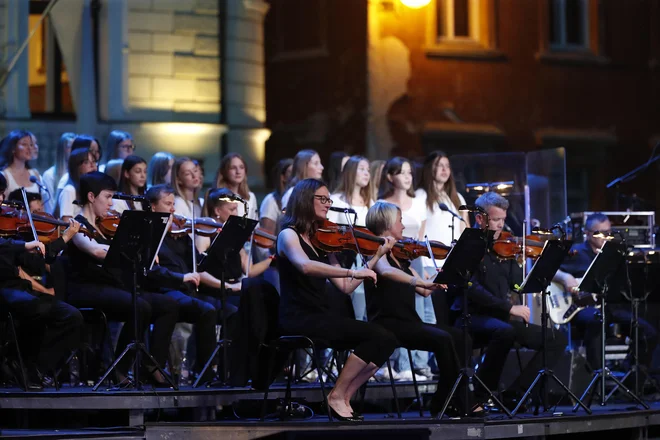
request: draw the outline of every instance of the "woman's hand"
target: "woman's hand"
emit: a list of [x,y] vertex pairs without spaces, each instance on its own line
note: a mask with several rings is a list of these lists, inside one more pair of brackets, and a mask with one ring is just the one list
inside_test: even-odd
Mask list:
[[25,249],[29,251],[35,250],[35,249],[43,255],[45,254],[45,245],[39,241],[37,240],[33,240],[35,241],[27,242],[25,244]]
[[375,284],[377,280],[377,276],[376,274],[373,270],[365,268],[357,270],[353,270],[353,278],[358,280],[371,279]]
[[396,241],[393,237],[389,236],[387,237],[383,237],[385,241],[385,243],[378,247],[377,255],[379,258],[385,255],[390,252],[396,242]]
[[65,243],[72,239],[75,235],[79,232],[81,225],[79,222],[72,218],[70,218],[69,221],[69,225],[67,229],[63,233],[62,237],[65,242]]

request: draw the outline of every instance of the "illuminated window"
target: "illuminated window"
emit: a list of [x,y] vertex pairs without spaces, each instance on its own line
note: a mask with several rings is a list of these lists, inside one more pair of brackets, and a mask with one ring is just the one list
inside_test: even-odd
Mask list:
[[[65,117],[72,117],[75,113],[70,92],[68,74],[64,65],[61,52],[48,18],[47,16],[41,23],[28,45],[28,69],[29,103],[31,114],[55,115]],[[37,24],[48,2],[39,0],[30,0],[29,30],[32,30]]]
[[428,9],[427,52],[430,55],[460,57],[500,57],[502,53],[496,52],[495,2],[491,0],[433,0]]

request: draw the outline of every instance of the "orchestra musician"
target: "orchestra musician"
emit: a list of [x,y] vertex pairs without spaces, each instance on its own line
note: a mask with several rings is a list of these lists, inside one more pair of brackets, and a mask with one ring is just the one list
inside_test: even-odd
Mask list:
[[[193,367],[195,375],[199,373],[212,353],[216,342],[215,326],[217,321],[217,312],[215,307],[211,304],[198,298],[196,290],[200,283],[200,274],[190,270],[190,264],[180,255],[170,250],[171,240],[164,240],[159,250],[159,260],[149,276],[150,282],[165,295],[174,299],[179,307],[179,321],[190,323],[195,326],[196,360]],[[146,196],[151,206],[152,212],[169,213],[174,214],[174,190],[167,185],[160,184],[151,187],[147,192]],[[213,376],[213,369],[208,369],[205,377],[201,378],[202,383],[211,380]],[[186,241],[191,244],[187,234],[179,240]]]
[[[369,321],[380,325],[393,333],[405,348],[435,352],[440,374],[437,389],[430,403],[431,416],[437,416],[459,373],[460,365],[457,350],[462,352],[464,342],[462,332],[456,328],[439,324],[425,324],[415,310],[415,299],[417,295],[428,297],[441,286],[425,279],[411,267],[410,261],[397,259],[392,253],[388,253],[385,258],[380,258],[374,267],[378,277],[378,283],[365,282],[367,305],[367,314]],[[376,235],[382,237],[390,236],[397,240],[403,239],[404,226],[401,219],[402,215],[400,207],[388,202],[378,201],[369,209],[366,220],[368,229]],[[451,416],[460,416],[459,411],[451,406],[446,413]],[[474,415],[483,412],[483,408],[475,408]],[[460,399],[463,393],[457,393],[456,397]],[[458,408],[464,407],[460,402]]]
[[[106,236],[96,226],[96,219],[104,217],[112,205],[112,197],[116,189],[116,183],[111,177],[103,173],[95,171],[84,175],[80,179],[80,197],[81,212],[76,218],[95,238],[89,237],[81,233],[76,234],[69,244],[70,270],[68,274],[68,302],[80,308],[84,307],[99,308],[112,320],[125,322],[120,334],[116,352],[119,355],[134,336],[132,295],[121,280],[102,266],[112,239]],[[149,324],[153,323],[150,352],[159,365],[164,366],[167,359],[171,337],[179,315],[179,308],[175,299],[160,293],[141,291],[137,299],[138,327],[138,334],[143,334]],[[152,365],[145,366],[154,385],[160,386],[166,383],[160,372]],[[117,367],[119,382],[125,382],[131,360],[125,356]]]
[[326,281],[332,282],[341,292],[349,294],[365,279],[376,281],[376,275],[372,269],[382,256],[392,248],[395,240],[388,238],[364,269],[345,269],[340,267],[334,255],[325,253],[315,248],[312,243],[317,222],[325,220],[332,201],[325,183],[315,179],[303,179],[296,184],[288,201],[277,243],[278,266],[280,271],[281,297],[279,311],[279,325],[282,335],[302,335],[312,338],[321,338],[333,345],[353,346],[354,350],[347,360],[328,398],[329,409],[339,420],[358,421],[361,417],[352,410],[350,403],[351,397],[384,363],[399,343],[392,333],[377,325],[342,316],[331,315],[325,287]]
[[[56,298],[54,289],[45,287],[26,274],[26,270],[41,273],[46,272],[45,264],[52,261],[70,239],[77,233],[79,226],[77,222],[71,221],[70,226],[59,239],[47,246],[36,240],[28,242],[0,237],[0,310],[11,312],[21,323],[18,335],[19,346],[26,364],[28,378],[27,389],[32,391],[43,389],[39,372],[52,374],[70,352],[78,347],[83,323],[82,315],[76,308]],[[4,195],[7,185],[5,177],[0,173],[0,203],[4,201]],[[16,376],[17,364],[9,366]]]
[[[501,259],[491,248],[491,243],[471,281],[468,292],[470,320],[469,318],[469,330],[476,346],[486,345],[486,352],[478,371],[479,376],[491,391],[497,390],[506,359],[515,342],[526,348],[538,350],[503,396],[503,403],[508,404],[520,397],[532,382],[542,365],[542,358],[539,351],[542,345],[542,329],[540,325],[529,324],[530,310],[527,306],[512,304],[511,293],[515,286],[522,283],[522,270],[515,259]],[[493,231],[495,240],[501,235],[510,202],[495,192],[486,192],[477,199],[475,204],[489,215],[487,219],[481,212],[474,215],[478,224]],[[559,331],[548,331],[546,341],[547,358],[549,369],[560,359],[567,343],[564,333]],[[463,302],[460,294],[452,306],[452,310],[461,311]],[[461,326],[461,317],[454,324]]]
[[[566,292],[576,293],[579,285],[578,278],[582,278],[606,240],[612,233],[612,226],[608,217],[601,213],[595,213],[588,216],[584,226],[586,238],[584,242],[572,245],[572,254],[567,257],[552,280],[562,284]],[[583,342],[585,346],[588,366],[592,371],[601,368],[601,326],[595,308],[590,306],[583,309],[572,318],[571,323],[580,330],[583,335]],[[640,341],[639,364],[649,368],[652,358],[653,352],[657,344],[657,332],[653,326],[643,318],[639,318],[638,323],[641,336]],[[607,304],[606,311],[606,323],[617,323],[629,327],[632,320],[632,314],[629,306],[621,304]],[[612,297],[615,293],[610,289],[608,296]]]

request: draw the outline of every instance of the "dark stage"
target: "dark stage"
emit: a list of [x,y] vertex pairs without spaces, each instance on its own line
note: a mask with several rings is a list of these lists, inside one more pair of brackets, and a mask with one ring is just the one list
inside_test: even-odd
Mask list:
[[[660,430],[660,402],[648,402],[651,410],[643,410],[630,403],[612,401],[602,408],[596,400],[591,407],[593,414],[588,416],[583,410],[574,413],[569,405],[560,405],[536,416],[528,412],[509,419],[502,413],[495,412],[483,419],[476,418],[432,420],[426,410],[423,419],[412,404],[414,396],[413,384],[399,383],[397,389],[403,413],[399,420],[392,406],[392,391],[388,384],[370,382],[367,389],[364,409],[365,421],[360,423],[329,422],[327,417],[320,409],[321,395],[317,384],[294,386],[292,397],[320,413],[305,412],[303,417],[281,422],[272,412],[265,422],[258,421],[262,393],[246,388],[184,389],[180,391],[146,389],[142,391],[93,391],[89,388],[68,388],[32,393],[11,389],[0,390],[0,418],[3,426],[11,426],[1,431],[1,438],[34,438],[189,439],[229,438],[234,439],[263,438],[364,438],[475,439],[498,438],[540,438],[550,436],[588,437],[610,435],[641,439],[656,437]],[[284,387],[274,386],[269,396],[275,401],[284,396]],[[435,387],[432,383],[420,384],[422,394],[432,393]],[[276,407],[271,400],[269,413]],[[31,426],[24,431],[20,426]]]

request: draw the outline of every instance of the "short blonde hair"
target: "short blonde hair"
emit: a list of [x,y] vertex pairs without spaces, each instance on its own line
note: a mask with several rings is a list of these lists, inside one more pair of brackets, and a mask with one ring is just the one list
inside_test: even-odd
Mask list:
[[401,212],[400,208],[395,204],[383,201],[377,201],[368,211],[366,218],[366,225],[369,230],[376,235],[380,235],[393,227],[397,220],[397,214]]

